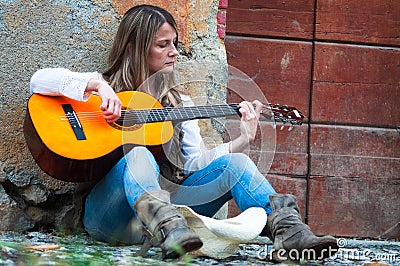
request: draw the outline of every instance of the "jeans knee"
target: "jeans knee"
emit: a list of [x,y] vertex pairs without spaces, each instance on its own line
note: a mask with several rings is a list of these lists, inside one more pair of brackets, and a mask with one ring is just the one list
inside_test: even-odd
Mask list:
[[133,148],[125,154],[125,157],[128,158],[132,159],[137,158],[142,158],[146,156],[153,157],[153,156],[149,150],[146,147],[142,146],[137,146]]
[[126,168],[123,175],[124,182],[125,186],[125,190],[131,190],[131,185],[136,183],[140,185],[145,188],[150,187],[158,186],[159,168],[152,153],[145,147],[137,146],[127,153],[124,157],[126,161]]
[[138,146],[133,148],[133,149],[126,153],[124,157],[129,165],[132,166],[132,165],[136,165],[140,167],[150,167],[155,168],[153,167],[157,166],[156,169],[159,172],[157,163],[153,155],[146,147],[142,146]]
[[254,163],[249,156],[243,153],[232,153],[222,156],[225,165],[234,171],[238,173],[246,171],[249,171],[254,172],[254,171],[256,167]]

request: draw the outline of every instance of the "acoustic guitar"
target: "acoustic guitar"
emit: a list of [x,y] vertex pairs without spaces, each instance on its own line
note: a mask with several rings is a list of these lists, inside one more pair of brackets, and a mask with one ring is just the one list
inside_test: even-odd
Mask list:
[[[28,101],[23,130],[27,145],[34,159],[44,172],[55,178],[63,181],[78,182],[92,181],[102,178],[123,156],[125,152],[137,145],[143,145],[149,148],[156,158],[162,158],[162,149],[161,145],[169,141],[173,136],[174,131],[172,122],[198,119],[239,115],[237,104],[228,104],[180,107],[164,107],[154,98],[146,93],[131,91],[117,93],[123,104],[123,108],[121,118],[115,122],[111,123],[106,122],[99,108],[101,101],[100,97],[92,94],[87,102],[82,102],[61,96],[48,96],[37,94],[33,94]],[[289,124],[290,126],[301,125],[304,117],[299,111],[292,107],[275,105],[268,105],[263,111],[263,115],[275,123]]]

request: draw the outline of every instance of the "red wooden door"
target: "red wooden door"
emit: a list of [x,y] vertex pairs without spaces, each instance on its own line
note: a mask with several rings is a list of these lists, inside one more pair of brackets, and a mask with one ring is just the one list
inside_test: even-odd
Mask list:
[[[367,3],[362,0],[346,1],[342,0],[322,1],[306,0],[300,1],[230,0],[227,10],[226,37],[225,41],[229,64],[243,71],[255,81],[270,102],[294,105],[308,117],[304,125],[290,132],[278,132],[275,158],[267,177],[279,192],[295,194],[299,199],[301,211],[306,221],[317,234],[331,234],[340,236],[400,238],[400,207],[398,203],[400,194],[400,1],[372,0]],[[228,101],[233,100],[228,93]]]

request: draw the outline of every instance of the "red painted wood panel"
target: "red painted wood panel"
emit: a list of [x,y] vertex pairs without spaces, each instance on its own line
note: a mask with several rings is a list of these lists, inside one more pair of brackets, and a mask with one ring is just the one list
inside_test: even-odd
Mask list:
[[393,45],[400,45],[400,1],[384,0],[352,0],[332,0],[328,1],[317,1],[316,24],[316,38],[327,40],[339,40],[353,43],[356,42],[380,44]]
[[[308,126],[306,125],[298,126],[289,131],[287,126],[281,131],[279,126],[274,130],[271,123],[261,122],[255,141],[250,145],[249,152],[246,152],[256,164],[261,173],[265,174],[269,173],[296,176],[306,176],[308,171]],[[226,142],[239,136],[240,132],[240,122],[237,120],[227,120],[224,141]]]
[[399,179],[400,175],[400,133],[395,129],[370,128],[366,127],[354,127],[327,125],[311,125],[310,147],[311,165],[311,175],[335,176],[346,177],[381,178]]
[[[274,187],[281,193],[295,193],[300,199],[302,210],[308,204],[308,221],[313,231],[320,235],[329,234],[341,236],[383,238],[400,238],[400,227],[398,220],[400,209],[397,203],[400,196],[400,135],[398,130],[400,123],[400,1],[372,0],[367,2],[359,0],[299,1],[284,2],[276,1],[252,1],[230,0],[227,12],[227,33],[226,44],[228,63],[247,73],[250,78],[240,84],[244,87],[254,81],[270,102],[295,106],[307,116],[306,125],[293,132],[276,132],[276,151],[268,176]],[[236,95],[228,92],[227,101],[235,102],[240,98]],[[313,15],[314,2],[316,6],[315,36],[313,36]],[[263,161],[253,152],[251,157],[259,162]],[[264,174],[269,164],[260,164]],[[309,201],[305,202],[308,185]],[[309,183],[306,178],[292,178],[310,176]],[[261,143],[255,141],[254,148]]]
[[[285,176],[273,175],[267,175],[267,179],[275,189],[277,193],[284,194],[291,194],[297,197],[298,204],[303,221],[305,221],[306,209],[306,188],[307,184],[306,179],[302,178],[293,178]],[[232,199],[229,203],[229,212],[228,216],[233,217],[241,213],[237,206]]]
[[315,59],[312,104],[312,122],[319,122],[344,123],[396,127],[400,125],[400,49],[392,48],[384,48],[350,45],[317,43],[315,47]]
[[[256,138],[250,145],[243,153],[247,154],[253,161],[257,166],[257,167],[262,174],[266,174],[269,172],[275,156],[276,146],[276,131],[273,127],[271,123],[261,122],[259,127],[257,131]],[[239,118],[234,120],[229,118],[225,123],[224,142],[227,142],[236,138],[240,135],[240,122]]]
[[399,238],[399,228],[400,206],[398,203],[400,196],[400,179],[354,178],[330,177],[313,176],[310,180],[310,195],[309,204],[308,223],[313,231],[317,234],[330,234],[340,236],[359,236],[365,238]]
[[[307,120],[308,115],[310,92],[311,65],[312,61],[312,42],[272,40],[268,39],[249,38],[228,36],[225,42],[229,64],[239,69],[247,74],[260,88],[269,102],[273,103],[286,104],[295,107],[305,114]],[[227,94],[228,101],[238,101]]]
[[314,10],[314,0],[301,1],[297,0],[287,1],[280,1],[272,0],[268,1],[262,0],[253,0],[251,1],[230,1],[227,13],[227,32],[232,33],[271,36],[280,36],[311,39],[313,34]]
[[280,174],[292,176],[306,176],[308,172],[308,125],[301,125],[303,126],[294,127],[292,131],[288,131],[287,128],[281,131],[277,126],[277,142],[275,156],[273,162],[271,166],[270,173],[275,174]]

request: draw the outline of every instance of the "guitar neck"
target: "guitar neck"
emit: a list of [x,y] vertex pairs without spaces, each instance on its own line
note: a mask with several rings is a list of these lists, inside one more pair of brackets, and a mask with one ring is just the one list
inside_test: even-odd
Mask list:
[[178,107],[173,107],[159,108],[139,110],[126,110],[120,119],[127,123],[141,124],[148,123],[170,121],[181,121],[197,119],[211,118],[231,116],[240,114],[238,109],[237,104],[219,104],[221,105],[200,106]]

